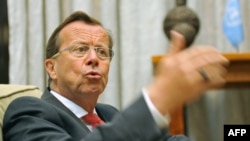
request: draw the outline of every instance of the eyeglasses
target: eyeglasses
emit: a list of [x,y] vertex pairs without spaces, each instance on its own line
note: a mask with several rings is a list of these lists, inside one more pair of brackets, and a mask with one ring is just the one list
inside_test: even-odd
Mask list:
[[96,54],[99,58],[103,60],[107,59],[111,59],[112,58],[114,54],[113,50],[107,47],[92,47],[86,45],[75,45],[68,47],[58,52],[51,57],[51,58],[55,58],[56,57],[60,54],[65,51],[68,51],[73,55],[77,57],[83,57],[88,55],[91,49],[92,48],[94,49]]

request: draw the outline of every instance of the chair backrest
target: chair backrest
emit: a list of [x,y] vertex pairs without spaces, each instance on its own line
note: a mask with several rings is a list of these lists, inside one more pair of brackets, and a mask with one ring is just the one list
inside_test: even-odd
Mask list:
[[3,119],[5,111],[7,108],[10,102],[19,97],[24,96],[32,96],[40,98],[40,97],[42,93],[39,89],[38,87],[31,85],[22,85],[4,84],[0,84],[0,141],[3,141],[2,136],[2,131]]

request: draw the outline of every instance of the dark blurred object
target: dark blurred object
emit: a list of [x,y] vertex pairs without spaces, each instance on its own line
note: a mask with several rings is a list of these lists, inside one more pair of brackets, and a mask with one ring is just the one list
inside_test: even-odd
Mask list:
[[166,141],[191,141],[188,137],[180,134],[180,135],[169,136],[168,138],[168,136],[163,140]]
[[0,83],[4,84],[8,84],[9,82],[9,59],[8,42],[9,35],[8,32],[8,22],[7,5],[7,0],[0,0]]
[[180,33],[185,36],[186,42],[186,46],[189,47],[193,42],[199,30],[200,26],[200,22],[198,17],[195,12],[186,6],[186,0],[176,0],[176,7],[169,11],[166,16],[164,20],[163,25],[164,31],[168,39],[171,40],[170,37],[170,31],[173,30],[174,30]]

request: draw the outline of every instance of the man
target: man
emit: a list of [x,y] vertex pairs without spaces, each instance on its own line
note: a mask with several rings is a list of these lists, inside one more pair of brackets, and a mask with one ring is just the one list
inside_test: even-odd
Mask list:
[[[46,141],[52,140],[69,141],[136,141],[185,140],[185,136],[179,136],[169,137],[167,131],[168,123],[170,119],[167,118],[169,113],[181,104],[188,102],[200,96],[202,92],[211,88],[216,88],[221,86],[225,83],[222,75],[226,72],[224,66],[228,64],[228,60],[223,57],[213,47],[203,46],[182,51],[185,45],[185,39],[179,33],[172,31],[172,37],[171,50],[164,56],[157,69],[154,81],[143,89],[141,97],[126,109],[118,114],[116,109],[110,106],[97,104],[98,98],[105,88],[108,81],[108,75],[110,63],[113,56],[111,36],[102,26],[99,22],[82,12],[75,12],[60,25],[56,29],[51,36],[48,42],[46,53],[45,67],[49,77],[49,86],[42,96],[42,100],[29,97],[20,98],[12,102],[5,113],[3,131],[5,141],[11,141],[22,140],[29,141],[33,140]],[[107,123],[94,127],[88,124],[88,121],[84,121],[80,118],[88,114],[93,115],[99,115],[102,120]]]

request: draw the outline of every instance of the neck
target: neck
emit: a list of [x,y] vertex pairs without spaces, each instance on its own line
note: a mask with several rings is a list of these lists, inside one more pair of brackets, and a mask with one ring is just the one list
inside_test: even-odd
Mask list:
[[68,94],[71,92],[63,92],[59,90],[52,87],[50,89],[54,91],[60,95],[68,99],[76,104],[81,107],[89,113],[93,112],[96,105],[97,104],[98,96],[90,94]]

